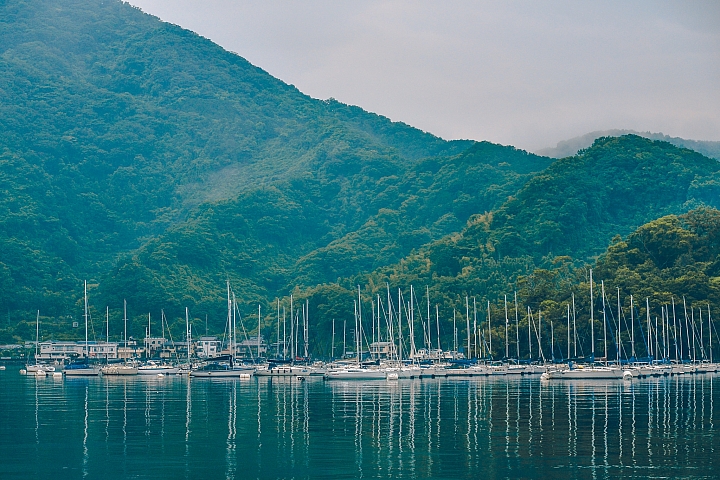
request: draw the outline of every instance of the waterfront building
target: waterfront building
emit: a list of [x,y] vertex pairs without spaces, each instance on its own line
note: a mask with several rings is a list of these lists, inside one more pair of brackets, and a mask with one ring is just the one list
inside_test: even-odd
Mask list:
[[82,342],[60,341],[46,341],[39,343],[39,349],[36,360],[46,362],[63,362],[76,359],[118,359],[118,343],[112,342]]
[[197,356],[203,358],[210,358],[218,356],[222,349],[222,343],[217,337],[213,336],[202,336],[200,340],[196,341],[195,350],[197,352]]

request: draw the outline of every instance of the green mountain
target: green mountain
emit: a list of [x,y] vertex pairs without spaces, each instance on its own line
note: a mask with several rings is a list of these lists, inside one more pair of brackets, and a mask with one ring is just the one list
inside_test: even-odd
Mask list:
[[339,170],[331,163],[321,164],[305,176],[247,192],[232,200],[201,205],[187,220],[147,243],[134,254],[120,261],[115,269],[101,283],[101,291],[111,304],[119,304],[125,295],[146,308],[164,304],[178,311],[185,305],[212,312],[214,319],[222,321],[223,305],[216,300],[222,298],[226,278],[243,294],[239,301],[252,304],[288,295],[294,288],[329,283],[399,261],[414,249],[461,229],[474,212],[490,210],[500,205],[525,182],[549,163],[549,159],[506,147],[479,142],[459,156],[430,158],[401,169],[389,161],[372,160],[355,169],[343,168]]
[[[91,330],[98,334],[104,327],[104,307],[110,307],[111,337],[118,338],[122,301],[127,298],[133,335],[142,336],[150,312],[156,330],[162,309],[177,337],[184,329],[184,307],[190,307],[195,329],[222,332],[226,314],[225,281],[230,280],[248,330],[258,331],[257,304],[261,305],[263,333],[273,341],[276,309],[289,308],[288,296],[309,302],[313,351],[326,354],[333,321],[352,321],[358,284],[367,315],[379,295],[401,287],[406,303],[410,284],[416,287],[414,302],[428,302],[421,291],[428,287],[431,303],[438,306],[441,342],[446,346],[454,339],[451,322],[454,309],[461,339],[469,312],[483,321],[489,313],[497,338],[503,335],[504,297],[518,290],[518,306],[559,316],[573,288],[582,297],[585,267],[596,263],[597,274],[629,291],[643,291],[636,275],[647,261],[633,252],[646,231],[669,231],[655,234],[659,259],[683,285],[652,283],[650,288],[715,302],[717,287],[712,233],[696,227],[715,220],[709,207],[720,208],[720,163],[694,151],[632,135],[600,139],[577,155],[557,160],[486,142],[449,141],[336,101],[313,99],[202,37],[163,22],[119,1],[81,0],[0,1],[0,245],[0,305],[8,320],[0,323],[0,342],[32,338],[36,309],[41,309],[44,336],[80,338],[71,321],[82,315],[82,279],[90,280]],[[690,256],[685,249],[692,234],[699,238]],[[704,272],[694,276],[682,271],[685,266]],[[427,322],[429,313],[416,309],[417,318]]]
[[[473,216],[464,230],[427,245],[397,263],[368,274],[360,274],[339,283],[348,291],[356,284],[369,285],[373,294],[383,292],[387,281],[396,286],[430,287],[431,302],[444,312],[446,345],[452,330],[448,326],[448,315],[455,309],[461,319],[461,339],[464,334],[465,296],[476,297],[480,310],[479,317],[482,322],[487,316],[487,302],[490,301],[491,318],[504,318],[504,296],[511,298],[518,291],[521,314],[527,306],[536,311],[545,301],[555,299],[558,291],[564,289],[568,293],[587,279],[587,266],[593,264],[617,235],[628,235],[639,227],[660,217],[681,214],[702,206],[720,207],[720,163],[689,150],[679,148],[667,143],[630,135],[618,138],[603,138],[577,156],[558,160],[530,180],[499,208],[484,214]],[[546,308],[555,314],[559,316],[559,309]]]
[[55,314],[70,314],[83,277],[97,280],[111,269],[117,256],[131,251],[186,218],[198,204],[231,199],[246,191],[310,174],[321,165],[341,176],[372,164],[399,171],[427,156],[456,154],[466,149],[472,142],[448,142],[400,123],[333,101],[316,101],[202,37],[154,18],[120,1],[0,1],[0,187],[5,193],[0,200],[0,303],[11,311],[40,309]]
[[590,262],[603,251],[615,235],[626,235],[642,224],[667,214],[679,214],[701,205],[720,207],[720,163],[687,149],[681,149],[667,143],[630,135],[618,138],[604,138],[597,140],[593,146],[576,156],[558,160],[530,180],[514,195],[494,211],[473,217],[466,228],[423,249],[412,262],[422,265],[424,275],[429,279],[442,278],[483,277],[477,273],[493,265],[515,259],[525,259],[530,266],[548,264],[558,257],[568,258],[574,265]]

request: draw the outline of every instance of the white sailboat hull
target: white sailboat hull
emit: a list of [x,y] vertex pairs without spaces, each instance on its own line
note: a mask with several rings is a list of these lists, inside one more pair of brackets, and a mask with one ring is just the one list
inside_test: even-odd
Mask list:
[[594,379],[603,380],[622,379],[633,374],[628,371],[617,368],[605,367],[592,367],[590,368],[578,368],[548,371],[542,374],[541,378],[544,380],[568,380],[577,379],[590,380]]
[[108,365],[101,368],[101,374],[111,376],[128,375],[138,375],[138,367],[129,366],[125,365]]
[[93,367],[83,368],[68,369],[64,370],[65,377],[77,377],[98,376],[100,373],[100,367],[91,366]]
[[190,374],[191,377],[202,378],[236,378],[249,377],[253,375],[253,370],[230,370],[228,371],[212,371],[208,372],[198,371],[191,371]]
[[385,380],[387,376],[386,370],[376,369],[349,368],[340,370],[328,371],[325,375],[325,380]]

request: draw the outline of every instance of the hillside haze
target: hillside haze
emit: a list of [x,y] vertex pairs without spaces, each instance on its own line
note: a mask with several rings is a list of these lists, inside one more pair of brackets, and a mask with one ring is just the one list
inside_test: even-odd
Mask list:
[[661,133],[643,132],[639,132],[634,130],[618,129],[601,131],[594,131],[581,136],[558,142],[556,146],[540,149],[535,152],[539,155],[546,156],[553,158],[562,158],[574,155],[580,150],[590,147],[597,138],[612,136],[637,135],[653,140],[658,140],[665,141],[679,147],[682,147],[694,150],[704,155],[715,159],[720,160],[720,142],[714,141],[706,141],[686,139],[678,137],[672,137]]

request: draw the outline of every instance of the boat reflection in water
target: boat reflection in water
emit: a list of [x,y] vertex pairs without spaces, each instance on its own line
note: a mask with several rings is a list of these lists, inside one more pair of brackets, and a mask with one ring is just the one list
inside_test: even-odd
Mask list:
[[[305,478],[370,477],[512,478],[545,476],[547,471],[557,478],[615,477],[619,476],[714,477],[720,467],[717,400],[720,377],[713,374],[671,376],[629,381],[575,380],[571,382],[539,382],[537,377],[501,376],[393,381],[325,381],[320,377],[262,377],[241,382],[231,378],[198,379],[186,376],[124,376],[77,379],[71,382],[3,373],[0,377],[0,413],[0,449],[13,452],[0,463],[0,477],[21,476],[48,478],[62,466],[70,476],[113,478],[164,478],[301,477]],[[32,461],[42,451],[43,462]]]

